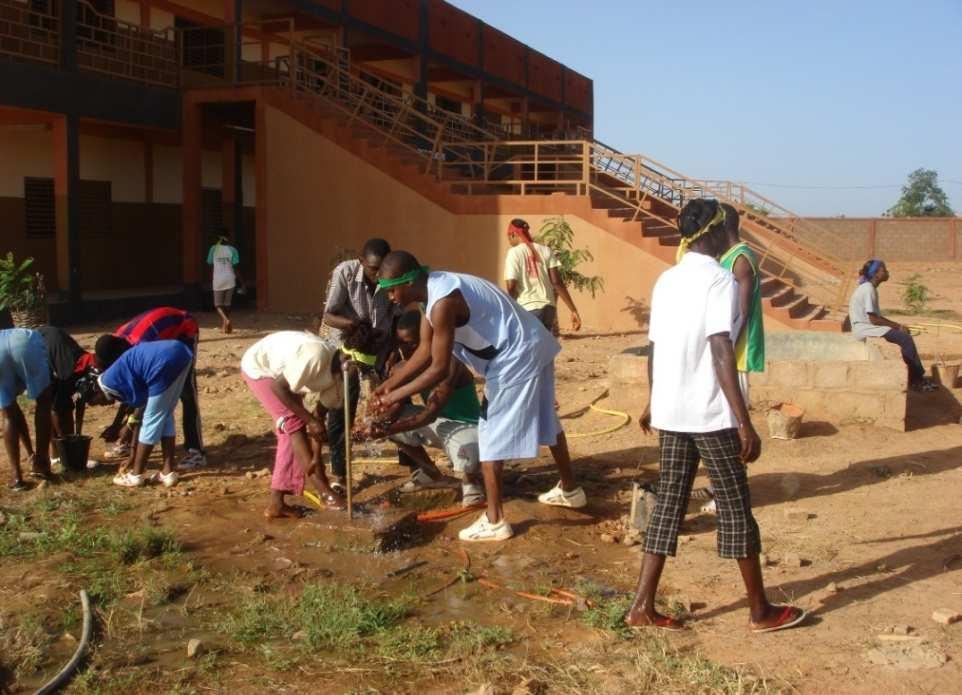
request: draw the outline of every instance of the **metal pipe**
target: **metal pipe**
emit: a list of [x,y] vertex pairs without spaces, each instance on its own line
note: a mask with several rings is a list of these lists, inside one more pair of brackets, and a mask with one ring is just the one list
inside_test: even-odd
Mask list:
[[344,399],[344,418],[345,474],[345,484],[347,496],[347,505],[348,519],[353,519],[353,514],[352,486],[353,480],[352,471],[351,448],[350,395],[349,396],[350,363],[344,363],[342,367]]

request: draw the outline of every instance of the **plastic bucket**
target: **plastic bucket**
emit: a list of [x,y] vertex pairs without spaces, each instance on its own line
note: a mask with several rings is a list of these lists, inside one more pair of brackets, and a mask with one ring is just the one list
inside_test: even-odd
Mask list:
[[55,446],[62,463],[65,469],[76,472],[85,472],[92,438],[85,435],[70,435],[66,437],[54,440]]

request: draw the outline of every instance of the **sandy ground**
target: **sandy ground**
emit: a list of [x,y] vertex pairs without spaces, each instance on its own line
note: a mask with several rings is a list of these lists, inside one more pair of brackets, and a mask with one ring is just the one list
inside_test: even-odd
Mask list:
[[[746,605],[736,566],[715,555],[714,518],[701,513],[688,517],[677,557],[668,563],[662,584],[663,595],[692,609],[691,629],[666,640],[681,653],[697,653],[721,665],[740,667],[768,680],[768,689],[807,693],[962,692],[962,623],[946,626],[932,621],[932,612],[946,607],[962,612],[962,428],[958,425],[960,391],[944,389],[933,396],[910,395],[910,432],[810,421],[796,441],[768,440],[764,412],[752,414],[763,439],[763,455],[750,471],[753,500],[768,563],[764,573],[772,600],[795,602],[813,613],[800,629],[764,636],[748,635]],[[24,500],[71,491],[97,499],[99,505],[125,503],[133,507],[108,521],[113,524],[155,523],[183,540],[192,560],[214,578],[168,607],[140,612],[141,629],[112,640],[110,627],[98,630],[96,659],[101,668],[146,669],[144,678],[123,691],[164,690],[185,667],[183,649],[189,636],[224,643],[227,637],[211,629],[211,616],[225,609],[230,593],[262,583],[290,592],[306,580],[373,586],[382,592],[423,594],[455,577],[463,563],[456,535],[474,516],[429,526],[416,546],[384,555],[361,554],[351,547],[341,514],[321,512],[299,521],[268,522],[260,515],[267,498],[267,479],[247,477],[271,463],[270,423],[242,382],[237,367],[244,348],[271,329],[307,326],[307,317],[241,314],[235,336],[219,336],[212,317],[204,314],[199,369],[202,410],[211,466],[186,476],[176,489],[121,490],[110,485],[110,466],[97,475],[19,496],[0,491],[0,510],[15,510]],[[620,591],[630,591],[638,575],[639,547],[602,541],[602,533],[619,538],[632,482],[653,479],[657,473],[656,439],[642,435],[634,422],[605,436],[571,438],[572,454],[591,503],[583,512],[540,507],[532,497],[555,482],[549,457],[512,466],[507,515],[518,535],[508,543],[467,547],[473,573],[519,589],[573,586],[585,578]],[[469,619],[508,626],[519,637],[512,649],[527,661],[581,659],[589,646],[605,676],[588,690],[611,692],[633,691],[626,667],[603,656],[612,637],[586,627],[570,609],[546,610],[532,602],[470,583],[440,592],[419,604],[419,618],[427,623]],[[465,692],[480,682],[445,682],[442,672],[429,668],[401,683],[377,669],[271,671],[261,663],[239,654],[223,665],[214,685],[198,686],[197,692],[309,692],[321,681],[328,692]],[[608,356],[645,341],[642,335],[567,338],[557,367],[561,413],[574,413],[604,392]],[[10,620],[41,605],[69,606],[79,585],[57,574],[57,557],[0,563],[0,613]],[[930,308],[943,313],[904,322],[959,322],[962,284],[959,265],[893,267],[893,282],[882,291],[883,310],[899,306],[897,283],[918,272],[935,295]],[[404,469],[388,464],[360,466],[358,498],[371,508],[405,477]],[[873,664],[866,655],[873,647],[891,645],[935,655],[942,665],[917,668]],[[925,355],[962,356],[962,333],[921,334],[917,341]],[[56,642],[40,672],[11,686],[14,692],[39,684],[72,650],[63,640]],[[618,420],[593,412],[563,420],[571,435],[606,429]],[[911,627],[909,638],[895,643],[878,639],[894,626]],[[89,431],[99,431],[109,413],[93,410]],[[388,573],[417,562],[424,564],[395,578]],[[90,326],[78,336],[89,345],[98,327]],[[131,616],[137,613],[136,599],[117,608]],[[507,693],[517,684],[509,678],[493,685]],[[566,691],[562,684],[546,683],[543,692]],[[101,457],[104,444],[95,440],[93,456]],[[147,654],[140,662],[123,655]]]

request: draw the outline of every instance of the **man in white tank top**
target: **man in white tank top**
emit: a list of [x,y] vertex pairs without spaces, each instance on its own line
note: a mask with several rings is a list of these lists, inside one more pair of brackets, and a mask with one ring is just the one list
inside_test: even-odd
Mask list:
[[501,478],[505,459],[537,458],[540,445],[549,446],[559,470],[560,483],[539,497],[540,503],[577,509],[587,504],[583,489],[575,485],[566,439],[554,408],[554,359],[561,347],[534,315],[526,311],[495,285],[475,276],[445,272],[431,272],[407,252],[394,251],[382,262],[380,283],[393,301],[403,307],[417,302],[426,304],[419,348],[410,359],[375,391],[375,411],[389,413],[409,396],[442,383],[448,374],[451,357],[457,358],[485,377],[485,401],[479,426],[479,449],[488,507],[476,522],[458,534],[462,541],[504,541],[514,533],[504,517],[501,500]]

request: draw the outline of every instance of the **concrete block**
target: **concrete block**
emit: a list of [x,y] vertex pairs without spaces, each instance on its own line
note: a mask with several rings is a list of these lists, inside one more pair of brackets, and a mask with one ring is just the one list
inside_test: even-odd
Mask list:
[[812,368],[812,363],[801,361],[775,361],[768,364],[771,371],[769,378],[770,383],[776,384],[780,386],[796,388],[806,388],[810,386],[812,382],[811,376]]
[[844,362],[820,362],[814,364],[814,387],[820,389],[843,389],[848,387],[849,371],[850,363]]
[[757,387],[766,386],[769,382],[769,373],[766,366],[766,371],[760,372],[750,372],[749,379],[750,387],[753,391]]
[[848,392],[834,392],[826,397],[825,403],[829,413],[841,424],[849,422],[874,422],[885,417],[881,402],[878,398],[878,394],[867,391],[850,391]]
[[851,387],[860,390],[876,390],[881,391],[904,390],[907,385],[907,373],[904,363],[900,361],[896,362],[889,360],[882,360],[878,361],[851,362],[849,371]]

